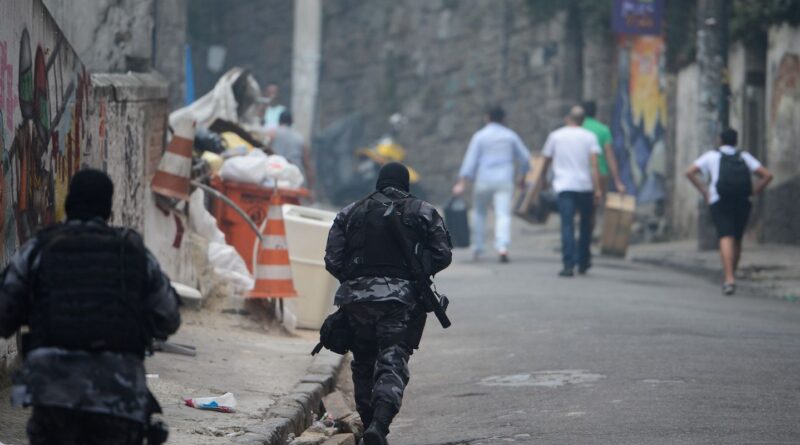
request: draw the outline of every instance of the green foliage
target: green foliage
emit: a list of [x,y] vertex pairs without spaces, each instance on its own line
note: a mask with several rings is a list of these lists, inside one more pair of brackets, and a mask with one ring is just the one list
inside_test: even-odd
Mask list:
[[763,1],[745,0],[734,0],[730,24],[731,36],[733,40],[741,40],[747,43],[757,43],[764,38],[765,34],[771,26],[783,24],[796,25],[800,24],[800,0],[767,0]]

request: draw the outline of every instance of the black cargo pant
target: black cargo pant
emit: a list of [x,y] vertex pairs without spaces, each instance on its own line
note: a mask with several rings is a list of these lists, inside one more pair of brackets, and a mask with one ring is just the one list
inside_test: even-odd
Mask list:
[[109,415],[84,412],[62,408],[39,406],[35,406],[27,427],[27,432],[31,445],[141,445],[143,441],[144,426],[139,422]]
[[417,307],[394,301],[352,303],[344,306],[352,334],[352,344],[353,360],[351,364],[357,410],[366,428],[372,421],[375,407],[380,404],[388,409],[393,419],[401,407],[404,390],[410,378],[408,366],[408,361],[414,349],[418,348],[427,315]]

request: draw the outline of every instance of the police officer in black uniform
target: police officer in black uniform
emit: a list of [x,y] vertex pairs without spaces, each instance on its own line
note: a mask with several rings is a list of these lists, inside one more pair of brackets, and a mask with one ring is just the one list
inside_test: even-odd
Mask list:
[[147,387],[143,360],[153,338],[164,339],[178,329],[180,322],[178,297],[152,254],[145,248],[142,238],[134,230],[109,227],[106,222],[111,217],[113,183],[104,172],[86,169],[74,174],[66,201],[67,222],[48,227],[22,246],[3,272],[0,288],[0,336],[9,337],[22,327],[23,368],[14,378],[12,400],[15,404],[34,407],[27,429],[31,444],[76,445],[80,444],[129,445],[141,444],[147,435],[149,445],[166,439],[166,431],[150,424],[150,414],[161,411]]
[[418,348],[426,318],[413,285],[410,268],[406,263],[400,245],[391,232],[385,214],[391,205],[400,212],[405,235],[417,250],[426,275],[433,275],[447,267],[451,261],[451,243],[444,222],[433,206],[409,194],[409,173],[404,165],[390,162],[381,169],[374,192],[363,199],[346,207],[337,215],[329,234],[325,255],[326,268],[342,283],[335,296],[335,304],[344,310],[351,332],[350,349],[353,353],[352,369],[357,409],[366,427],[363,443],[367,445],[384,445],[391,421],[400,409],[404,389],[409,380],[408,360],[414,349]]

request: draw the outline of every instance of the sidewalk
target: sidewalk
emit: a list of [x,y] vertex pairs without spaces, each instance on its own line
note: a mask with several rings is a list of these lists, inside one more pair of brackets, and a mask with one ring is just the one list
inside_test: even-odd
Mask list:
[[[303,430],[310,421],[310,411],[318,408],[322,396],[333,389],[333,383],[342,361],[342,356],[324,352],[312,359],[310,352],[319,337],[316,332],[299,330],[292,336],[266,330],[263,324],[239,315],[224,314],[212,309],[197,310],[185,309],[182,313],[183,325],[170,342],[195,346],[198,351],[196,357],[160,352],[146,360],[149,386],[163,408],[163,416],[170,429],[168,444],[183,445],[211,445],[237,443],[283,445],[285,437]],[[0,404],[0,444],[19,445],[27,442],[24,431],[30,409],[12,409],[8,403],[9,387],[0,392],[4,403]],[[201,410],[185,406],[182,400],[187,397],[219,396],[226,392],[232,392],[237,400],[236,413],[226,413]]]
[[[756,296],[778,298],[793,301],[800,299],[800,247],[783,245],[749,243],[745,241],[742,258],[737,278],[737,285],[742,292]],[[723,277],[718,251],[698,251],[695,240],[633,245],[628,250],[628,259],[637,262],[666,267],[684,272],[702,276],[721,284]]]
[[[309,352],[314,344],[310,339],[296,338],[270,333],[256,323],[237,315],[222,314],[206,310],[198,311],[183,311],[183,323],[177,334],[169,339],[170,342],[197,346],[197,355],[193,357],[161,352],[147,359],[148,384],[164,410],[164,418],[170,429],[170,444],[182,445],[231,443],[232,439],[244,434],[247,427],[266,417],[268,411],[280,397],[287,395],[305,374],[312,361]],[[224,413],[200,410],[185,406],[181,399],[191,397],[219,396],[227,392],[233,393],[237,402],[236,413]]]

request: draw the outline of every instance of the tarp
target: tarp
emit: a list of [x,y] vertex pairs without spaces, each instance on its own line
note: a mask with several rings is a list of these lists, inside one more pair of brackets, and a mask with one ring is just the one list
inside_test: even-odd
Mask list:
[[[260,125],[255,109],[255,100],[260,94],[260,88],[256,80],[245,69],[234,67],[223,75],[212,90],[191,104],[172,112],[169,117],[170,126],[185,119],[194,120],[197,126],[210,127],[216,120],[220,119],[238,124],[243,127],[256,126]],[[247,76],[243,81],[238,83],[240,100],[238,101],[234,88],[241,75]]]

